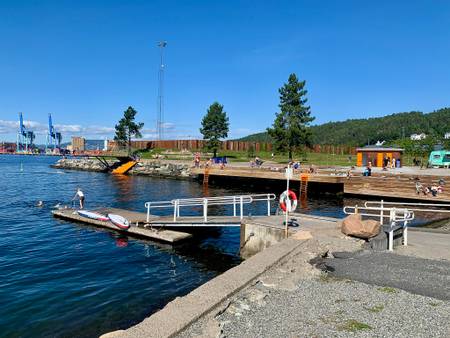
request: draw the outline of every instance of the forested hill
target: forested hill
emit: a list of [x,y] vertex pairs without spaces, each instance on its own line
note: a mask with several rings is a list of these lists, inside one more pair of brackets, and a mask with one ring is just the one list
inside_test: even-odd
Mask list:
[[[418,133],[433,134],[442,137],[446,132],[450,132],[450,108],[445,108],[429,113],[416,112],[398,113],[382,117],[363,119],[351,119],[340,122],[331,122],[311,127],[313,144],[338,144],[356,146],[366,145],[368,141],[372,144],[379,140],[384,140],[388,142],[402,138],[402,136],[408,137],[414,133]],[[262,132],[239,139],[241,141],[248,141],[271,142],[270,136],[266,132]]]

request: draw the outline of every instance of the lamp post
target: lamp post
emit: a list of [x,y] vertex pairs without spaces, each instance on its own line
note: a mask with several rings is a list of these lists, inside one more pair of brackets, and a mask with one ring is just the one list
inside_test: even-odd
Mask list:
[[167,45],[167,41],[159,41],[157,45],[160,49],[160,65],[158,75],[158,101],[157,124],[157,131],[158,139],[161,140],[163,139],[163,135],[164,113],[163,91],[164,79],[164,64],[163,59],[164,53],[164,49]]

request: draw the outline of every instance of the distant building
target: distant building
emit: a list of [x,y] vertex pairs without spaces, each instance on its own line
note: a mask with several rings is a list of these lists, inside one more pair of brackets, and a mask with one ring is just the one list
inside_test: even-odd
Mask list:
[[14,153],[16,150],[16,143],[8,142],[1,142],[0,145],[0,153]]
[[450,132],[447,132],[446,134],[445,132],[444,139],[450,139]]
[[422,140],[426,138],[426,134],[424,133],[420,133],[422,134],[414,134],[410,135],[410,139],[413,140]]
[[396,161],[396,167],[400,167],[402,164],[402,156],[404,149],[400,148],[396,148],[373,146],[367,146],[365,147],[356,149],[357,155],[357,166],[367,166],[370,161],[373,167],[383,167],[385,159],[389,159],[390,161],[394,158]]
[[81,137],[72,137],[72,151],[76,151],[77,152],[86,150],[86,142],[85,138]]

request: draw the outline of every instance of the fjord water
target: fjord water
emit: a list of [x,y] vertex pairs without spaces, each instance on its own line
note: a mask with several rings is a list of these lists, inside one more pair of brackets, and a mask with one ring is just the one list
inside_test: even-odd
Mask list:
[[[116,176],[100,173],[51,169],[50,165],[58,158],[31,156],[0,156],[0,301],[0,335],[8,337],[34,337],[38,336],[67,337],[94,337],[106,332],[130,326],[142,320],[177,296],[182,296],[205,282],[239,263],[239,228],[225,228],[214,231],[209,231],[182,245],[172,246],[127,237],[114,232],[80,224],[59,220],[52,217],[51,210],[58,203],[69,204],[78,186],[85,192],[87,208],[105,206],[144,211],[144,202],[186,197],[215,196],[244,193],[243,188],[218,189],[210,187],[206,193],[198,182],[159,179],[146,177]],[[302,205],[302,211],[329,216],[342,216],[342,200],[330,198],[308,199],[307,205]],[[264,212],[265,204],[251,211],[255,214]],[[267,191],[264,187],[256,187],[252,192]],[[38,200],[43,201],[44,207],[35,206]],[[215,212],[222,213],[224,209],[215,207]]]
[[[148,200],[163,200],[181,196],[199,196],[203,193],[196,182],[155,179],[144,177],[116,177],[100,173],[55,170],[48,166],[57,160],[51,157],[17,156],[0,156],[0,228],[0,272],[0,320],[1,336],[64,336],[89,337],[120,328],[127,327],[143,319],[175,297],[186,293],[222,272],[239,263],[237,252],[239,245],[238,229],[225,229],[219,232],[212,232],[186,245],[173,248],[167,245],[133,239],[108,231],[55,219],[51,215],[52,208],[58,203],[69,204],[78,186],[85,192],[87,207],[108,206],[144,211],[144,202]],[[44,207],[35,207],[38,200],[43,200]],[[224,191],[209,191],[218,194]]]

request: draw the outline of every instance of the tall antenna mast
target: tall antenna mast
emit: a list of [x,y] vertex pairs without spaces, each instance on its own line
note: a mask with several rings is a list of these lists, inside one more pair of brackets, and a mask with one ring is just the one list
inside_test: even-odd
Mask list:
[[159,80],[158,89],[158,101],[157,124],[157,128],[158,140],[162,140],[164,136],[163,134],[164,126],[164,98],[163,94],[164,76],[164,68],[165,66],[163,60],[164,53],[164,49],[168,43],[165,41],[159,41],[158,46],[160,49],[160,65],[158,75],[158,82]]

